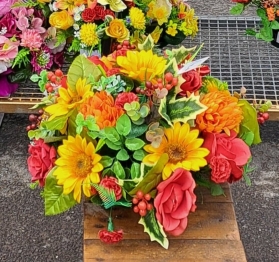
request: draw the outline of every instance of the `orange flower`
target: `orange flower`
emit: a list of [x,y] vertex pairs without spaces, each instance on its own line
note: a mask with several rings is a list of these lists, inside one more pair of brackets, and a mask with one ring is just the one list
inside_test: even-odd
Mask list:
[[80,107],[80,112],[86,117],[89,115],[95,116],[94,117],[98,126],[102,129],[106,127],[108,127],[115,126],[117,120],[124,112],[120,107],[116,107],[115,104],[113,97],[105,91],[95,92],[94,96],[90,97],[84,101],[84,102]]
[[243,117],[241,108],[238,105],[238,99],[230,95],[229,91],[215,91],[207,94],[202,97],[201,102],[209,108],[206,111],[198,115],[196,121],[198,127],[201,131],[205,131],[213,133],[220,133],[223,131],[228,135],[230,135],[230,130],[234,130],[238,132],[240,122],[242,121]]

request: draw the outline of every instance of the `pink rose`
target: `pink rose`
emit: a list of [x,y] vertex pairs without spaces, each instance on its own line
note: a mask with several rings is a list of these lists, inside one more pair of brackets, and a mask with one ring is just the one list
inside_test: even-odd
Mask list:
[[0,60],[6,61],[6,62],[13,59],[17,56],[18,52],[19,41],[14,42],[9,40],[9,39],[4,36],[0,36]]
[[188,92],[192,93],[199,90],[201,88],[202,84],[202,78],[199,73],[195,70],[191,70],[182,74],[183,79],[185,79],[185,82],[182,83],[180,87],[181,91],[182,90],[179,94],[185,96],[187,93]]
[[163,225],[164,230],[168,233],[172,235],[177,236],[183,233],[187,226],[187,218],[190,211],[194,212],[196,208],[195,201],[196,203],[196,196],[193,191],[196,185],[191,173],[181,168],[177,168],[174,172],[170,177],[159,184],[157,188],[158,191],[154,201],[154,206],[156,209],[156,217],[159,222]]
[[228,160],[224,158],[220,157],[213,156],[211,159],[209,164],[211,169],[211,180],[218,184],[219,183],[223,183],[227,181],[230,176],[231,172],[231,166]]
[[138,101],[139,100],[137,95],[131,92],[122,92],[124,93],[119,93],[116,98],[115,103],[115,105],[119,107],[124,108],[125,103],[130,103],[134,101]]
[[101,180],[100,185],[101,185],[106,188],[109,189],[113,190],[115,194],[116,198],[116,200],[119,200],[122,196],[122,189],[120,185],[118,184],[118,180],[114,177],[108,177],[106,176]]
[[248,161],[251,156],[250,150],[247,144],[241,139],[236,137],[237,135],[236,131],[230,130],[230,136],[224,133],[209,133],[205,132],[203,135],[204,139],[203,147],[207,148],[210,152],[206,159],[209,164],[213,156],[219,157],[227,160],[231,167],[231,174],[229,178],[228,177],[228,182],[236,181],[242,178],[243,171],[243,167]]
[[43,139],[38,139],[40,140],[35,140],[33,145],[29,145],[28,153],[32,155],[30,155],[27,160],[28,165],[28,169],[32,177],[32,182],[37,181],[39,181],[39,185],[43,187],[45,183],[45,179],[49,171],[53,168],[55,160],[56,160],[56,151],[54,147],[49,145],[45,143]]

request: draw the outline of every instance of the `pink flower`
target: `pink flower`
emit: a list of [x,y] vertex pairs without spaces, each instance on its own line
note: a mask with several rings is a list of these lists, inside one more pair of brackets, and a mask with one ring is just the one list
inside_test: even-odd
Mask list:
[[[207,148],[210,152],[206,159],[209,164],[213,157],[217,157],[225,159],[229,162],[231,169],[231,173],[228,179],[228,182],[236,181],[242,178],[243,170],[243,166],[247,163],[251,156],[251,153],[248,145],[241,139],[236,137],[237,135],[236,131],[230,130],[230,136],[224,133],[207,133],[207,132],[203,134],[204,140],[203,147]],[[222,171],[229,172],[227,168]]]
[[156,209],[156,217],[159,222],[163,225],[164,230],[168,233],[172,235],[177,236],[183,233],[187,227],[188,215],[190,211],[195,211],[196,207],[195,203],[196,201],[196,196],[193,191],[196,185],[191,173],[187,171],[182,168],[177,168],[170,177],[159,184],[157,188],[158,192],[156,197],[154,201],[154,206]]
[[32,29],[27,29],[20,35],[21,39],[21,43],[20,45],[28,48],[32,51],[40,48],[42,44],[43,41],[41,36],[40,35],[36,30]]
[[114,177],[108,177],[106,176],[101,180],[100,185],[108,189],[113,190],[117,201],[118,200],[122,197],[122,189],[120,185],[118,184],[118,180]]
[[0,17],[1,17],[6,14],[11,10],[11,6],[13,5],[16,0],[1,0],[0,3]]
[[17,26],[20,31],[24,31],[28,29],[29,27],[29,22],[27,17],[25,16],[20,16],[18,20],[17,19],[16,24]]
[[8,39],[8,38],[4,36],[0,36],[0,61],[3,60],[1,61],[9,62],[9,60],[11,60],[15,58],[18,53],[18,48],[19,44],[18,40],[17,42],[13,42]]

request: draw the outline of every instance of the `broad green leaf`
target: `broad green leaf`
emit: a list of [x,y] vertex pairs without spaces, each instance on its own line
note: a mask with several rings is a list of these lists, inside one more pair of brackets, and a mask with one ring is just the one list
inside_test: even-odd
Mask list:
[[100,159],[100,164],[102,164],[104,168],[111,166],[114,160],[115,159],[109,156],[102,156],[101,161]]
[[271,20],[271,28],[277,30],[279,29],[279,22],[277,20],[273,20],[272,22]]
[[261,8],[258,8],[256,11],[258,16],[263,19],[267,18],[267,15],[265,9]]
[[[69,88],[73,91],[77,90],[76,89],[76,84],[79,78],[88,78],[91,74],[94,78],[95,82],[97,82],[99,78],[100,78],[102,74],[99,68],[95,64],[88,60],[85,56],[81,55],[80,55],[75,58],[70,67],[68,71],[67,77],[67,81]],[[89,80],[87,80],[87,83],[89,83]]]
[[125,141],[125,145],[129,150],[134,151],[141,149],[145,144],[146,143],[142,140],[138,138],[127,138]]
[[238,15],[242,14],[243,10],[244,12],[244,6],[245,8],[244,4],[240,3],[238,3],[230,9],[230,14],[234,15]]
[[58,116],[53,119],[50,121],[44,121],[43,124],[46,129],[51,130],[59,130],[63,129],[63,128],[67,122],[69,117],[68,113],[67,115]]
[[167,104],[166,99],[167,98],[162,99],[160,105],[159,109],[159,113],[167,122],[171,127],[175,122],[181,122],[185,123],[190,120],[192,119],[196,119],[197,115],[203,112],[208,108],[200,102],[199,100],[199,96],[195,96],[194,94],[191,94],[191,96],[187,98],[187,97],[180,98],[175,100],[170,100]]
[[75,205],[77,203],[75,199],[73,198],[73,194],[65,195],[63,193],[63,186],[61,186],[57,185],[57,180],[53,175],[54,170],[55,171],[56,167],[54,167],[48,174],[46,178],[46,181],[44,191],[45,211],[45,215],[56,215],[61,213],[69,209]]
[[144,42],[142,44],[138,44],[139,51],[140,50],[146,50],[144,51],[152,50],[154,46],[154,41],[151,35],[149,34],[146,38]]
[[138,137],[142,135],[147,131],[148,127],[148,125],[144,124],[143,124],[139,126],[132,123],[131,127],[131,131],[129,133],[126,137],[129,138],[134,138]]
[[115,143],[110,141],[111,140],[105,139],[106,145],[111,149],[116,150],[120,150],[122,147],[122,145],[120,141],[116,142]]
[[253,143],[251,144],[257,144],[261,142],[259,126],[257,119],[257,113],[254,107],[246,100],[239,100],[238,104],[241,108],[243,113],[243,117],[244,117],[240,125],[240,129],[239,136],[241,137],[245,132],[245,130],[249,130],[249,131],[253,132],[254,136]]
[[151,241],[157,241],[160,245],[166,249],[168,249],[169,243],[168,239],[163,229],[163,227],[158,221],[155,216],[155,212],[154,209],[151,209],[146,215],[142,217],[138,223],[144,226],[144,232],[148,233],[149,236]]
[[142,161],[142,160],[145,156],[146,154],[144,150],[140,149],[138,150],[137,150],[133,153],[133,157],[135,160]]
[[120,137],[118,133],[114,127],[106,127],[104,130],[106,138],[110,141],[114,143],[120,142]]
[[221,188],[220,184],[211,183],[211,194],[214,196],[224,195],[224,191],[222,187]]
[[173,74],[173,76],[174,74],[175,76],[178,71],[178,66],[176,61],[175,58],[174,58],[170,60],[168,64],[167,64],[165,68],[165,72],[169,72]]
[[33,74],[30,78],[31,81],[34,82],[38,82],[40,78],[40,76],[36,74]]
[[140,178],[141,174],[140,168],[141,168],[139,163],[133,162],[132,166],[131,167],[131,178],[133,179]]
[[169,159],[168,154],[162,154],[155,166],[152,167],[147,173],[141,181],[134,189],[129,192],[130,195],[135,195],[137,191],[141,190],[143,193],[147,193],[149,192],[159,184],[162,180],[162,172],[164,167],[168,161]]
[[116,158],[120,161],[125,161],[129,159],[129,155],[126,150],[126,149],[123,148],[117,153]]
[[248,35],[255,36],[257,34],[255,30],[251,29],[246,29],[246,34]]
[[115,161],[112,167],[113,172],[114,172],[117,177],[117,178],[121,179],[125,179],[125,171],[123,167],[119,161]]
[[118,119],[116,123],[116,129],[118,133],[119,134],[125,136],[126,136],[130,133],[131,129],[131,122],[129,117],[125,114],[124,114],[119,118]]
[[253,144],[254,138],[254,133],[244,126],[242,124],[240,127],[239,135],[240,133],[239,137],[249,146],[251,146]]

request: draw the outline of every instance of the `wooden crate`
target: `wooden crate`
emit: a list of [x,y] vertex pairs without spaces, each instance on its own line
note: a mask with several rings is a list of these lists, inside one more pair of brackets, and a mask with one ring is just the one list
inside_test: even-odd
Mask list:
[[170,242],[168,250],[164,249],[156,242],[150,242],[148,234],[143,232],[143,226],[137,223],[139,219],[139,215],[135,214],[131,209],[120,208],[113,211],[113,218],[115,229],[124,229],[124,240],[116,244],[109,245],[101,243],[98,237],[98,231],[107,227],[107,217],[106,212],[96,212],[91,203],[84,203],[84,262],[103,261],[118,261],[125,262],[138,261],[179,262],[183,261],[192,262],[226,262],[245,262],[246,258],[242,242],[241,242],[233,205],[230,189],[227,185],[225,191],[226,196],[213,197],[207,189],[201,188],[196,189],[196,193],[198,198],[197,208],[195,212],[190,214],[188,218],[188,226],[184,234],[178,237],[169,237]]

